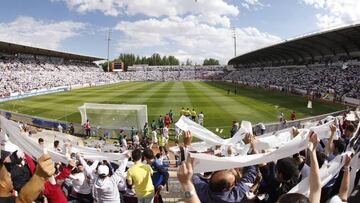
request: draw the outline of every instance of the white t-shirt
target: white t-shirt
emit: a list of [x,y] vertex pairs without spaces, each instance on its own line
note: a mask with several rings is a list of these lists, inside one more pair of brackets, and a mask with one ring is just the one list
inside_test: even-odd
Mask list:
[[157,135],[156,131],[152,131],[152,141],[153,143],[157,143],[158,142]]
[[125,148],[127,148],[127,143],[126,139],[122,138],[124,139],[121,139],[121,145]]
[[63,127],[60,125],[58,125],[58,128],[59,132],[63,132]]
[[163,137],[164,135],[165,139],[169,139],[169,133],[168,135],[169,132],[167,127],[164,127],[163,130]]
[[138,135],[134,135],[133,140],[134,138],[134,144],[139,144],[140,143],[139,138],[139,136]]
[[198,121],[203,121],[204,117],[204,116],[201,112],[198,116]]

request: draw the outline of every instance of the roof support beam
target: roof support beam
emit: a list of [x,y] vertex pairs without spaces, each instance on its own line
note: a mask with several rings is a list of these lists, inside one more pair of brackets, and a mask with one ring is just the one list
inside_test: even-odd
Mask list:
[[338,32],[334,32],[335,34],[345,39],[351,43],[355,45],[356,45],[356,46],[360,51],[360,44],[355,40],[354,40],[348,36],[342,33]]
[[263,57],[264,57],[268,59],[268,61],[270,60],[273,64],[274,62],[275,61],[278,63],[280,63],[282,59],[285,59],[280,57],[279,56],[274,54],[265,53],[260,56]]
[[305,59],[304,55],[299,52],[301,52],[305,53],[311,57],[312,59],[313,60],[314,60],[314,56],[311,52],[300,47],[297,47],[292,45],[286,44],[288,45],[283,45],[287,48],[289,48],[293,50],[293,52],[299,55],[301,55],[303,60],[305,61]]
[[318,37],[324,39],[333,43],[340,47],[340,48],[344,50],[344,52],[348,55],[346,56],[350,56],[349,52],[347,48],[348,47],[346,47],[336,40],[334,39],[330,39],[327,37],[323,35],[319,35]]
[[326,44],[327,43],[320,42],[320,40],[316,40],[312,38],[308,38],[307,40],[315,44],[318,44],[326,49],[334,55],[332,56],[336,56],[336,54],[335,50]]
[[318,48],[317,47],[312,45],[308,43],[304,43],[306,42],[305,41],[299,42],[297,42],[299,43],[295,45],[298,45],[307,47],[307,49],[313,50],[317,52],[317,53],[323,57],[325,56],[323,52]]
[[[304,54],[302,54],[295,49],[284,45],[280,46],[279,45],[278,49],[283,50],[285,50],[285,52],[283,51],[281,51],[281,53],[285,53],[289,55],[294,61],[299,61],[298,58],[301,58],[303,62],[304,60],[305,62],[305,57],[302,55]],[[297,56],[297,57],[295,56],[296,54]]]

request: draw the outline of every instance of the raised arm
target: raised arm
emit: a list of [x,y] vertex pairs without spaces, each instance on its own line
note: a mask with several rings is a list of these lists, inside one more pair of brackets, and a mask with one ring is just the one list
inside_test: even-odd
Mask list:
[[128,158],[130,157],[126,156],[122,161],[121,160],[118,168],[114,173],[111,178],[114,179],[115,182],[118,183],[123,179],[125,180],[126,179],[125,172],[126,167],[128,162]]
[[325,146],[325,155],[328,157],[330,155],[331,149],[331,145],[333,142],[336,131],[336,127],[335,125],[331,125],[330,128],[331,134],[326,145]]
[[46,179],[53,175],[55,172],[55,168],[50,156],[48,155],[44,155],[39,158],[37,167],[35,172],[30,181],[26,183],[24,187],[21,190],[18,197],[16,199],[16,203],[26,203],[33,202],[40,194],[43,191],[44,187],[44,183]]
[[311,165],[310,174],[310,194],[309,198],[311,203],[318,203],[320,202],[321,190],[321,184],[319,172],[319,167],[317,159],[316,150],[316,148],[319,142],[318,138],[316,133],[312,132],[311,133],[309,137],[310,137],[310,145],[309,149],[310,153],[310,167]]
[[63,180],[68,177],[70,177],[68,176],[72,173],[71,172],[75,166],[75,164],[74,160],[70,160],[68,166],[66,166],[60,174],[55,177],[56,180]]
[[87,175],[91,175],[96,168],[99,162],[98,160],[95,160],[90,167],[81,155],[82,154],[78,153],[77,152],[76,157],[84,167],[85,171],[86,171]]
[[344,165],[343,170],[344,173],[343,174],[342,180],[338,196],[339,196],[342,201],[347,202],[349,188],[350,178],[350,163],[351,159],[350,156],[346,156]]
[[193,172],[191,160],[190,156],[188,156],[187,160],[182,162],[177,171],[177,175],[178,179],[181,184],[183,191],[189,196],[185,199],[186,203],[200,203],[200,201],[196,193],[195,188],[191,180],[192,180]]

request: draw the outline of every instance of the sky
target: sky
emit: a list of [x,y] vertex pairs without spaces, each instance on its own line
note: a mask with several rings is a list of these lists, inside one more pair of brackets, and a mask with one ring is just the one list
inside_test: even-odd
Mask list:
[[133,53],[137,55],[146,56],[156,53],[163,55],[174,55],[182,61],[190,60],[199,64],[206,58],[215,58],[225,65],[234,55],[234,47],[233,30],[235,30],[238,55],[291,38],[336,27],[343,26],[360,22],[360,0],[2,0],[0,8],[0,41],[10,42],[91,56],[107,58],[107,42],[109,30],[111,30],[110,51],[110,59],[116,58],[121,53]]

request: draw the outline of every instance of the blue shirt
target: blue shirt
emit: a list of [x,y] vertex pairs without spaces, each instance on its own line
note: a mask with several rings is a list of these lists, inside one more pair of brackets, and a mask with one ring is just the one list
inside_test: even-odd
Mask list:
[[244,183],[251,183],[255,182],[257,171],[255,166],[248,166],[250,167],[245,167],[243,172],[243,176],[240,180],[230,191],[222,192],[213,192],[211,191],[207,182],[203,180],[197,175],[193,175],[193,183],[198,196],[201,202],[212,203],[225,203],[232,202],[237,203],[242,201],[245,196],[246,198],[246,193],[250,190],[249,186]]

